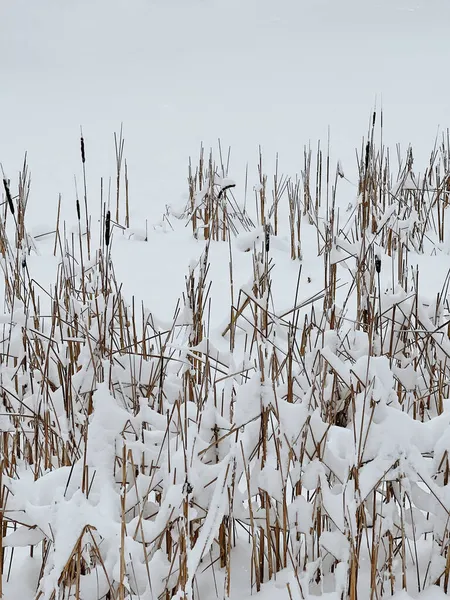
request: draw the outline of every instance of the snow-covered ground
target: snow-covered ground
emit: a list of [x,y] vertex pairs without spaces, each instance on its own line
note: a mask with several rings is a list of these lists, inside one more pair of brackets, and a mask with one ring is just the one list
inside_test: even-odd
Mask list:
[[[248,193],[253,208],[260,145],[271,187],[277,153],[280,171],[294,178],[303,168],[305,144],[315,149],[319,138],[325,153],[329,136],[333,179],[338,158],[346,177],[339,185],[342,206],[356,202],[358,177],[354,152],[367,132],[372,111],[383,112],[383,142],[390,147],[395,165],[395,144],[414,146],[414,172],[424,172],[436,138],[450,125],[450,83],[447,75],[450,26],[450,4],[445,0],[48,0],[14,0],[0,8],[0,162],[16,193],[18,174],[26,151],[32,178],[26,225],[31,236],[54,229],[59,193],[68,230],[77,232],[75,177],[80,198],[84,195],[79,140],[81,126],[86,144],[86,171],[93,231],[98,229],[100,177],[104,178],[105,199],[110,177],[114,207],[115,181],[114,133],[123,127],[130,184],[130,230],[124,234],[115,227],[112,251],[116,276],[126,300],[141,303],[160,320],[161,329],[169,328],[189,270],[205,246],[193,237],[192,228],[176,218],[188,202],[188,158],[196,165],[201,144],[218,159],[218,139],[225,156],[231,146],[229,177],[236,181],[235,195],[241,205],[244,201],[245,173],[249,164]],[[25,502],[17,504],[50,539],[54,533],[43,525],[46,519],[61,526],[59,533],[64,538],[63,523],[89,502],[77,496],[71,506],[61,499],[59,484],[68,477],[65,471],[54,471],[55,493],[36,490],[24,476],[16,490],[37,493],[35,512]],[[210,246],[211,320],[212,341],[224,352],[219,334],[229,322],[229,245],[218,243]],[[272,242],[274,313],[282,315],[294,305],[299,261],[290,261],[288,228]],[[420,290],[432,300],[444,283],[449,249],[447,238],[436,250],[412,255],[410,264],[420,266]],[[323,289],[323,259],[317,256],[315,230],[307,224],[304,231],[301,301]],[[6,600],[34,598],[39,562],[27,553],[22,564],[16,558],[4,589]],[[59,259],[53,257],[54,238],[36,238],[36,250],[28,259],[31,275],[48,290],[54,281]],[[245,252],[257,239],[252,231],[233,243],[235,292],[253,277],[252,252]],[[232,598],[247,598],[251,593],[248,569],[243,567],[249,548],[240,540],[234,552]],[[289,568],[263,586],[259,598],[288,598],[286,583],[296,584]],[[223,575],[216,589],[208,572],[198,580],[200,600],[223,596]],[[449,412],[446,406],[417,447],[427,450]],[[59,561],[55,557],[53,574],[48,562],[42,600],[51,598]],[[383,254],[383,286],[391,293],[390,259]],[[338,598],[328,581],[311,592],[333,600]],[[96,523],[99,529],[116,516],[113,501]],[[421,600],[445,597],[443,589],[429,588],[420,595]],[[386,364],[378,362],[372,376],[390,381]],[[119,435],[123,417],[118,411],[108,435]],[[427,565],[431,551],[425,542],[417,564]],[[331,447],[344,443],[338,428],[331,437]],[[82,519],[66,532],[76,541]],[[336,454],[349,462],[348,448],[341,447]],[[361,564],[362,580],[368,584],[368,568]],[[448,507],[448,488],[438,500]],[[101,435],[97,419],[88,426]],[[45,504],[49,516],[36,515]],[[360,600],[372,597],[360,588]],[[397,600],[410,598],[405,592],[398,592]],[[59,537],[55,547],[68,548]],[[147,230],[147,242],[136,238]],[[442,565],[434,555],[433,570]],[[339,363],[331,365],[344,377]],[[427,572],[419,578],[431,584]],[[96,466],[92,452],[87,463]],[[169,204],[168,220],[161,220]],[[343,303],[347,291],[337,293]],[[190,565],[198,559],[198,546]],[[54,485],[49,478],[42,487]]]
[[[223,0],[78,0],[74,2],[54,0],[18,0],[1,6],[0,39],[2,89],[0,96],[0,161],[9,177],[19,171],[26,151],[32,175],[32,196],[27,211],[32,222],[45,230],[56,211],[58,193],[62,194],[63,214],[70,219],[75,219],[75,174],[80,178],[79,134],[81,125],[86,139],[88,189],[98,194],[100,178],[116,175],[113,136],[124,124],[125,152],[129,167],[133,226],[159,221],[165,205],[185,203],[188,158],[197,159],[200,144],[216,149],[219,138],[225,153],[231,147],[231,176],[242,183],[247,163],[255,179],[259,144],[263,150],[267,170],[272,173],[277,152],[281,171],[293,176],[303,168],[303,147],[320,139],[325,147],[330,129],[332,158],[340,159],[348,177],[355,182],[355,151],[367,129],[372,108],[384,108],[384,141],[392,146],[412,144],[421,170],[438,133],[449,125],[450,99],[447,69],[450,7],[446,0]],[[132,288],[137,281],[132,271],[119,273]],[[135,292],[146,292],[140,285]]]
[[62,0],[17,0],[2,5],[0,24],[1,77],[0,112],[0,157],[7,173],[16,173],[27,150],[33,173],[34,200],[28,210],[38,219],[43,219],[42,210],[54,209],[58,193],[62,191],[64,203],[72,208],[74,195],[73,175],[79,162],[78,131],[83,126],[87,147],[88,175],[92,184],[98,186],[99,177],[115,174],[112,135],[124,123],[134,209],[141,217],[158,216],[165,203],[177,201],[186,191],[187,160],[197,154],[201,141],[208,149],[221,139],[224,149],[231,145],[233,169],[241,176],[247,163],[256,164],[258,145],[262,144],[267,162],[279,152],[282,170],[290,174],[300,171],[304,144],[325,141],[330,126],[333,153],[342,159],[344,170],[365,130],[372,107],[384,108],[386,142],[412,144],[425,159],[439,127],[448,127],[449,102],[447,69],[450,8],[446,0],[198,0]]

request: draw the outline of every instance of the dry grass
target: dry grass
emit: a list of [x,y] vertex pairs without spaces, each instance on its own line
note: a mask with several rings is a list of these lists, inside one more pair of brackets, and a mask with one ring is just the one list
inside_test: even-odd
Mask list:
[[[446,215],[450,194],[448,138],[434,148],[427,171],[419,181],[413,179],[411,150],[394,176],[389,151],[375,148],[375,116],[359,157],[358,200],[349,213],[338,208],[337,189],[344,176],[340,164],[332,176],[329,156],[306,149],[302,179],[283,178],[276,170],[271,191],[260,154],[254,209],[241,208],[220,151],[220,166],[201,152],[197,168],[189,167],[190,200],[184,217],[204,247],[200,261],[187,273],[186,286],[170,328],[162,330],[147,310],[125,303],[111,257],[115,229],[130,226],[127,167],[123,170],[123,133],[115,137],[117,165],[115,220],[103,199],[100,243],[91,230],[85,174],[86,158],[83,137],[81,147],[84,182],[84,202],[77,201],[78,235],[69,235],[57,212],[54,251],[60,262],[51,295],[30,277],[27,264],[34,242],[25,229],[29,179],[25,162],[15,194],[14,184],[3,178],[5,206],[0,224],[0,260],[4,275],[6,318],[2,321],[0,475],[3,585],[20,557],[11,534],[34,535],[28,549],[40,566],[35,598],[115,599],[200,597],[198,578],[211,576],[217,596],[228,596],[233,585],[233,547],[244,542],[248,550],[249,594],[287,567],[293,572],[285,597],[303,598],[335,588],[342,598],[383,598],[400,589],[420,590],[434,583],[449,592],[450,559],[448,446],[423,443],[407,456],[402,448],[378,461],[376,447],[384,410],[395,409],[416,437],[431,423],[446,419],[445,400],[450,396],[448,278],[434,301],[422,299],[418,272],[408,265],[410,252],[429,253],[446,241]],[[60,503],[96,506],[105,493],[116,517],[111,540],[99,521],[82,520],[69,550],[54,529],[44,526],[16,493],[26,470],[36,485],[63,471],[67,487]],[[230,250],[230,320],[222,334],[229,342],[229,353],[217,352],[210,338],[210,246],[217,241],[228,242]],[[290,258],[298,263],[297,291],[290,310],[277,314],[273,301],[271,241],[283,229],[290,235]],[[252,289],[235,289],[233,236],[262,226],[264,234],[253,246]],[[323,261],[323,290],[307,300],[302,292],[303,232],[315,226],[316,253]],[[116,429],[109,438],[110,464],[97,463],[89,451],[108,413],[98,396],[107,390]],[[379,392],[387,375],[393,379],[388,400]],[[340,284],[339,273],[347,275],[347,286]],[[336,439],[349,446],[336,448]]]

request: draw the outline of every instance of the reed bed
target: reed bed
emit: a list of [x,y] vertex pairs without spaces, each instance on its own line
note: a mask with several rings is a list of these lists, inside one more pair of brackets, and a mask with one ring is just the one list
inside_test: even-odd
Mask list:
[[[200,154],[197,166],[188,165],[189,201],[183,214],[169,217],[190,228],[201,249],[200,259],[187,269],[185,285],[170,326],[163,328],[144,304],[127,303],[114,270],[114,237],[129,228],[132,217],[122,131],[116,137],[116,194],[110,205],[102,197],[100,233],[92,231],[86,178],[87,150],[82,136],[83,198],[73,207],[78,226],[76,235],[61,221],[59,203],[52,247],[60,265],[50,291],[32,277],[27,265],[39,242],[27,233],[26,211],[31,183],[25,161],[17,183],[3,177],[3,209],[0,221],[0,261],[4,276],[4,310],[0,356],[0,415],[1,593],[27,569],[27,557],[33,560],[34,599],[119,600],[228,597],[259,592],[267,581],[280,581],[276,592],[292,600],[334,592],[338,598],[379,600],[403,589],[414,593],[435,585],[449,593],[450,561],[449,425],[450,345],[449,276],[434,297],[422,293],[419,270],[410,266],[411,256],[448,255],[449,137],[436,143],[423,176],[414,173],[411,148],[393,169],[390,150],[376,145],[377,117],[375,113],[358,157],[355,202],[343,207],[338,191],[345,175],[339,162],[333,172],[329,151],[306,149],[300,178],[280,175],[266,176],[260,151],[253,206],[229,175],[229,157]],[[228,243],[230,300],[226,327],[211,331],[211,244]],[[286,233],[286,259],[296,265],[295,297],[287,311],[275,307],[273,243]],[[233,268],[246,241],[253,260],[249,286],[236,286]],[[308,256],[320,257],[322,287],[310,297],[302,271]],[[233,559],[237,552],[249,575],[246,581]]]

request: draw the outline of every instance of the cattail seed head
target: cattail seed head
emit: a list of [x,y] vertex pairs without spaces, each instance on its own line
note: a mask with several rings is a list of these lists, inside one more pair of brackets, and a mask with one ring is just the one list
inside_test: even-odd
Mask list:
[[370,151],[370,142],[367,142],[366,146],[365,159],[365,167],[366,171],[367,171],[369,163]]
[[221,188],[218,195],[218,198],[221,199],[224,193],[229,189],[236,187],[236,185],[234,182],[231,182],[227,183],[222,187]]
[[106,246],[109,246],[110,240],[110,238],[111,216],[109,209],[106,214],[105,223],[105,242]]
[[375,268],[377,273],[380,273],[381,271],[381,258],[377,255],[375,258]]
[[5,178],[3,178],[3,183],[7,200],[11,213],[14,215],[14,206],[9,186],[9,181]]
[[84,139],[82,136],[80,142],[81,156],[82,162],[84,165],[85,161],[85,148]]
[[265,227],[265,249],[266,253],[268,253],[270,248],[270,224],[266,224]]

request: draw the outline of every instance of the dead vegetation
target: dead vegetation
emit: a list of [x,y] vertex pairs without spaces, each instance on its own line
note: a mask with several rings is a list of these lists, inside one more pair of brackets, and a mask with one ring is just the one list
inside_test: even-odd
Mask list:
[[[228,176],[228,162],[219,151],[219,165],[201,152],[198,166],[188,168],[189,203],[182,218],[204,249],[196,265],[187,271],[186,286],[169,328],[164,329],[142,303],[127,304],[115,275],[112,255],[113,237],[131,224],[123,135],[116,136],[117,175],[114,209],[102,198],[100,239],[91,228],[85,173],[86,156],[83,137],[81,147],[84,181],[82,201],[76,199],[77,235],[57,218],[53,246],[60,265],[50,292],[30,275],[28,263],[37,241],[27,234],[26,213],[30,184],[26,162],[17,183],[3,177],[4,200],[0,231],[0,260],[4,276],[5,315],[1,322],[1,456],[2,582],[18,576],[24,548],[41,565],[35,583],[35,599],[113,600],[202,597],[199,583],[204,577],[212,584],[207,597],[229,597],[234,584],[233,555],[236,545],[245,548],[250,576],[243,594],[255,592],[284,569],[290,570],[285,596],[294,600],[334,590],[343,598],[376,600],[402,589],[420,591],[434,583],[449,592],[449,413],[445,406],[449,396],[450,318],[447,277],[435,298],[423,297],[417,268],[410,267],[410,255],[439,253],[448,238],[449,144],[447,136],[433,149],[427,170],[420,178],[414,173],[411,149],[393,173],[390,151],[375,144],[376,114],[358,158],[357,200],[347,208],[338,204],[338,188],[345,175],[339,163],[334,173],[329,155],[306,148],[301,178],[266,177],[261,154],[252,208]],[[220,241],[229,243],[230,321],[220,333],[229,351],[216,348],[209,321],[211,273],[209,258],[210,245]],[[274,304],[272,243],[282,230],[288,232],[290,258],[299,265],[293,308],[280,314]],[[238,289],[234,281],[234,238],[251,232],[252,286]],[[320,257],[323,267],[323,289],[308,298],[302,276],[305,231],[309,232],[307,252]],[[75,523],[66,535],[63,523],[69,518]]]

